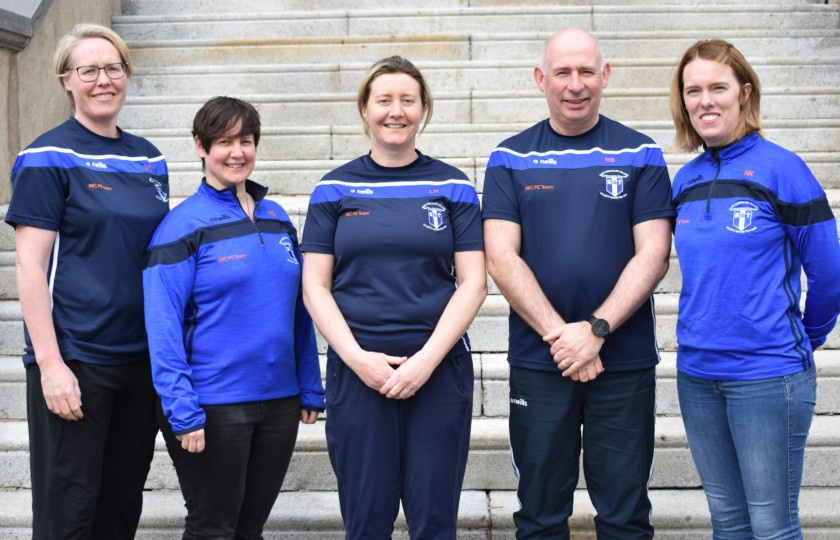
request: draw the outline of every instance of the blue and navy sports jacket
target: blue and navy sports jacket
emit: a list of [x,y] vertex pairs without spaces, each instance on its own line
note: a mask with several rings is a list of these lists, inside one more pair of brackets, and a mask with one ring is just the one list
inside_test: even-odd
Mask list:
[[202,181],[197,192],[173,209],[156,230],[149,248],[149,259],[142,276],[146,298],[145,315],[152,361],[153,382],[176,435],[204,428],[205,416],[201,406],[267,400],[301,394],[301,407],[324,411],[324,395],[312,322],[302,303],[300,261],[296,232],[285,210],[278,204],[264,198],[268,190],[248,180],[246,188],[256,201],[253,223],[237,201],[233,187],[219,192]]
[[[661,150],[650,138],[621,124],[601,116],[596,126],[587,132],[576,136],[563,136],[554,131],[547,119],[503,142],[492,152],[486,169],[483,200],[483,218],[508,220],[521,225],[521,256],[533,272],[540,286],[555,309],[567,323],[587,320],[609,295],[635,251],[633,228],[638,223],[659,218],[671,218],[674,213],[670,199],[670,182]],[[654,366],[659,360],[655,331],[653,297],[605,340],[600,355],[605,369],[613,371],[633,370]],[[514,366],[549,371],[557,371],[548,343],[512,309],[509,318],[509,363]]]
[[[143,255],[155,228],[169,209],[167,165],[162,155],[149,141],[122,131],[117,138],[103,137],[88,130],[73,117],[40,136],[18,155],[12,170],[12,195],[5,221],[13,226],[23,225],[57,232],[48,270],[48,284],[52,301],[52,313],[58,346],[64,359],[109,366],[124,364],[148,359],[148,346],[143,322],[142,269]],[[34,350],[27,330],[23,362],[29,364],[35,362]]]
[[[362,156],[327,174],[317,185],[311,196],[302,243],[302,251],[335,255],[332,294],[356,340],[363,349],[399,356],[409,356],[421,349],[431,335],[456,288],[454,252],[483,250],[479,201],[472,183],[460,170],[418,152],[418,159],[404,167],[381,167],[368,155]],[[470,351],[466,335],[448,354],[453,355]]]
[[[840,247],[835,220],[823,190],[801,158],[753,133],[726,147],[708,149],[683,167],[675,177],[673,195],[677,210],[675,242],[682,272],[682,288],[677,329],[679,370],[692,376],[717,380],[755,380],[791,374],[809,367],[813,361],[812,350],[824,343],[840,312]],[[804,317],[800,310],[801,272],[803,266],[809,282]]]

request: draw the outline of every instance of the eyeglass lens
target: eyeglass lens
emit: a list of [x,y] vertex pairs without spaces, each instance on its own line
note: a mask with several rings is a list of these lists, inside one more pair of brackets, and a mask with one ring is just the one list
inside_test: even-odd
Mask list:
[[75,68],[76,71],[80,79],[84,82],[91,82],[98,79],[100,71],[105,71],[106,75],[109,79],[118,79],[125,76],[125,65],[122,63],[113,63],[104,67],[88,66],[82,66]]

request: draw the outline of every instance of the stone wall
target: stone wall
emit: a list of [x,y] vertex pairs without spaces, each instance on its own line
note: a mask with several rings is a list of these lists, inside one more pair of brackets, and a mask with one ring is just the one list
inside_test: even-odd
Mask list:
[[121,0],[54,0],[30,42],[19,52],[0,47],[0,132],[0,204],[8,203],[11,188],[9,180],[12,164],[17,153],[41,133],[63,121],[70,113],[70,103],[52,73],[51,58],[58,40],[78,22],[92,22],[111,27],[111,16],[121,13]]

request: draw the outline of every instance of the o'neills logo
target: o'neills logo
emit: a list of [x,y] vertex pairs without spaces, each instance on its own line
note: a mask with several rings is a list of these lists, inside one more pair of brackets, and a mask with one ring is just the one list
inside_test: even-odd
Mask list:
[[510,398],[510,402],[512,405],[516,405],[526,407],[529,405],[525,399],[517,398]]

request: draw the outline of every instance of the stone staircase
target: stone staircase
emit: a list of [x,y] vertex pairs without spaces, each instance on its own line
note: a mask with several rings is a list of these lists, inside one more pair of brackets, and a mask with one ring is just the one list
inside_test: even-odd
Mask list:
[[[369,149],[355,110],[355,88],[368,65],[382,57],[400,53],[415,62],[429,80],[436,102],[434,119],[417,143],[420,150],[460,167],[482,187],[487,156],[497,143],[547,115],[545,103],[531,77],[542,40],[555,30],[574,25],[595,32],[614,71],[601,111],[650,135],[664,148],[672,174],[692,156],[667,152],[674,136],[666,102],[671,71],[682,51],[697,39],[720,36],[735,43],[752,62],[763,82],[763,122],[769,138],[801,154],[824,185],[836,214],[840,216],[840,6],[793,0],[744,4],[722,0],[697,5],[689,0],[659,0],[657,4],[617,0],[574,0],[559,6],[547,0],[425,0],[421,8],[412,0],[368,1],[253,0],[244,14],[239,3],[214,0],[123,0],[123,15],[113,19],[113,27],[130,43],[137,67],[119,125],[154,142],[167,155],[174,203],[193,193],[201,174],[190,136],[191,117],[210,96],[225,94],[247,99],[260,109],[264,126],[254,179],[266,185],[302,228],[309,194],[322,174]],[[491,293],[471,329],[476,377],[471,451],[462,500],[459,539],[513,539],[512,513],[517,507],[507,442],[507,304],[491,283]],[[675,326],[680,276],[675,256],[669,273],[656,292],[658,334],[663,360],[658,370],[656,467],[651,487],[657,536],[666,539],[710,538],[707,507],[688,450],[677,403],[675,379]],[[22,328],[14,281],[14,242],[10,227],[0,229],[0,538],[29,538],[29,480],[23,373],[20,363]],[[817,409],[807,451],[800,513],[808,539],[840,539],[840,417],[840,331],[835,330],[816,357],[820,375]],[[266,538],[322,539],[343,538],[334,478],[326,454],[323,423],[301,427],[297,449],[285,485],[266,529]],[[185,512],[174,471],[159,437],[138,539],[179,538]],[[573,538],[594,538],[593,510],[582,483],[576,497]],[[401,516],[394,538],[408,538]]]

